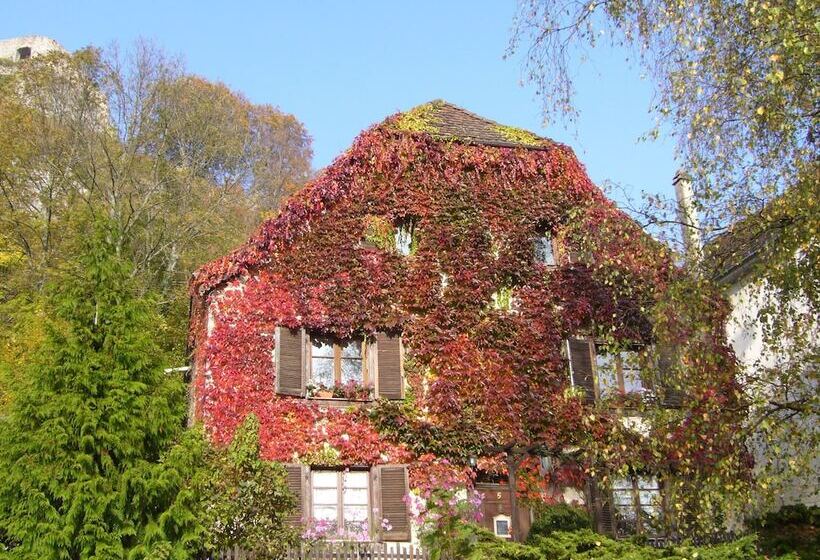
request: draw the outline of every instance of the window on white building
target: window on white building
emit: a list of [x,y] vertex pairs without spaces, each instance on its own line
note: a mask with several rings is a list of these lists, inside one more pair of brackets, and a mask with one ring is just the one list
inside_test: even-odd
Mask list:
[[645,387],[641,377],[640,355],[638,351],[632,350],[625,350],[612,353],[605,348],[596,346],[596,361],[595,365],[599,398],[607,398],[619,393],[634,393],[643,391]]
[[612,490],[618,533],[623,534],[633,534],[640,533],[653,534],[659,532],[662,526],[662,499],[661,488],[657,477],[637,475],[614,480]]

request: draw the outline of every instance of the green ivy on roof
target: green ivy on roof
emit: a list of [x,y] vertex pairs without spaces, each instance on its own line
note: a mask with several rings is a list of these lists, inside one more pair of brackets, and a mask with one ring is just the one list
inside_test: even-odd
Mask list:
[[438,139],[475,144],[508,147],[523,147],[533,149],[544,149],[551,145],[552,141],[520,128],[503,125],[475,114],[443,100],[435,100],[418,106],[396,116],[392,124],[397,131],[413,133],[427,133]]

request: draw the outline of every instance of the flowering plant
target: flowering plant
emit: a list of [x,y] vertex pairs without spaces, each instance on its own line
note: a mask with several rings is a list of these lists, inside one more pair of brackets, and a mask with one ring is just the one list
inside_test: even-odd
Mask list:
[[[367,520],[357,521],[348,521],[341,528],[336,521],[323,519],[312,519],[306,522],[302,535],[303,542],[310,544],[321,542],[369,542],[371,538]],[[388,519],[384,518],[379,523],[380,529],[388,531],[393,529]]]
[[374,395],[374,389],[372,383],[361,383],[354,380],[351,380],[344,383],[337,382],[330,386],[320,383],[308,383],[306,386],[306,393],[308,397],[313,397],[336,398],[350,400],[371,400]]

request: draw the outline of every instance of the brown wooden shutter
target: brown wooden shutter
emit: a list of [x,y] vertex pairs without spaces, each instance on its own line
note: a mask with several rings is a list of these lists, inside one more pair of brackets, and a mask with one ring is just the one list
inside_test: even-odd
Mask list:
[[658,348],[658,367],[663,393],[662,405],[666,407],[675,408],[682,406],[682,391],[676,387],[676,380],[674,364],[677,358],[673,347],[666,345],[660,345]]
[[386,519],[390,525],[390,530],[383,530],[382,537],[384,541],[409,541],[411,537],[410,519],[407,504],[404,497],[409,493],[407,468],[402,465],[387,465],[374,468],[374,489],[376,496],[375,503],[378,504],[379,511],[374,523],[377,527],[381,525],[381,520]]
[[377,384],[378,396],[384,398],[398,400],[403,398],[404,383],[402,374],[401,341],[400,336],[393,336],[382,333],[376,335],[378,356],[377,365]]
[[308,500],[309,496],[309,487],[307,480],[309,471],[305,465],[297,464],[289,464],[284,466],[287,472],[287,485],[289,490],[293,493],[296,498],[296,508],[293,513],[286,518],[286,524],[293,526],[300,526],[306,519],[309,514]]
[[583,339],[572,338],[568,340],[568,349],[570,366],[573,384],[585,390],[585,397],[584,402],[592,404],[595,400],[593,364],[592,363],[591,344],[589,340]]
[[593,519],[593,525],[596,531],[600,533],[612,536],[616,536],[615,525],[611,502],[611,494],[603,488],[594,478],[590,478],[588,482],[588,492],[590,503],[589,509]]
[[275,383],[276,393],[295,396],[304,396],[304,331],[300,329],[291,329],[284,327],[276,327],[275,365]]

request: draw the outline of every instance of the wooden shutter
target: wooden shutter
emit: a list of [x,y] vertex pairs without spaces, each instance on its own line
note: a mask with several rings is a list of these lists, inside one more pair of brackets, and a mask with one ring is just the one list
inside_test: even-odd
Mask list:
[[396,400],[403,399],[404,385],[402,370],[401,345],[401,340],[399,336],[393,336],[382,333],[376,335],[378,356],[377,363],[377,375],[376,386],[379,397]]
[[299,464],[289,464],[284,466],[287,472],[287,484],[288,488],[296,497],[296,508],[293,513],[286,518],[286,524],[294,526],[300,526],[309,515],[309,498],[310,492],[308,479],[309,471],[307,466]]
[[570,338],[568,341],[568,348],[570,368],[573,384],[578,387],[583,388],[585,392],[585,397],[584,402],[591,403],[595,402],[594,381],[594,377],[592,361],[592,346],[591,341],[584,339]]
[[304,396],[304,347],[305,335],[303,329],[291,329],[284,327],[277,327],[275,337],[276,341],[275,352],[275,383],[276,393],[295,396]]
[[390,525],[390,530],[383,530],[382,537],[384,541],[409,541],[411,537],[410,519],[407,504],[404,497],[409,493],[407,468],[402,465],[387,465],[374,468],[373,485],[375,496],[374,502],[378,505],[379,513],[373,523],[379,528],[382,519],[386,519]]
[[674,350],[671,346],[665,345],[658,346],[658,367],[663,393],[663,406],[673,408],[680,407],[682,403],[682,391],[675,386],[675,370],[674,366],[677,358]]
[[594,478],[590,478],[588,482],[589,509],[593,519],[593,525],[596,531],[600,533],[612,536],[616,536],[615,525],[611,502],[611,494],[599,485],[599,484]]

